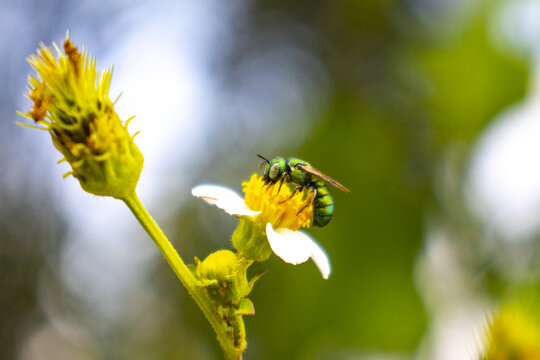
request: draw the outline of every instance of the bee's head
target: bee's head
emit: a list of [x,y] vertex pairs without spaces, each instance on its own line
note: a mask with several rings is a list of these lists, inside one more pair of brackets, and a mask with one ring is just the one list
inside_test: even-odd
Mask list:
[[257,155],[264,160],[265,160],[266,164],[264,171],[263,180],[270,182],[275,182],[281,178],[286,170],[286,160],[281,157],[277,157],[269,160],[260,155]]

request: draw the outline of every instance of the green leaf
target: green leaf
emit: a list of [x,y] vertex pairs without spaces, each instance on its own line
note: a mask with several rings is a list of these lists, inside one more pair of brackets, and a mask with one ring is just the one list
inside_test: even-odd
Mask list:
[[236,310],[235,313],[239,315],[255,315],[255,310],[252,301],[247,298],[243,298],[238,305]]
[[251,278],[249,282],[249,290],[248,295],[250,291],[251,292],[252,289],[255,282],[261,278],[266,272],[267,271],[263,271],[259,273]]

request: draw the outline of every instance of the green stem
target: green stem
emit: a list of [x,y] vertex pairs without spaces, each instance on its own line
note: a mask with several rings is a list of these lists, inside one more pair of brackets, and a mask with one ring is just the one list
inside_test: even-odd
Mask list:
[[214,330],[227,360],[236,360],[241,359],[242,350],[235,347],[232,334],[212,303],[208,295],[201,287],[197,285],[197,280],[180,257],[172,245],[142,204],[135,192],[121,200],[123,200],[149,235],[153,240],[177,276],[204,314]]

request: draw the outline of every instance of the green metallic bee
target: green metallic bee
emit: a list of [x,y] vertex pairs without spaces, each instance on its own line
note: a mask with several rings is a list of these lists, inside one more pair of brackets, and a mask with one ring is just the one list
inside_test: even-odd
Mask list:
[[[321,228],[330,222],[334,211],[334,201],[326,186],[326,182],[345,192],[351,191],[338,182],[311,166],[308,162],[295,158],[286,159],[282,157],[277,157],[269,160],[258,154],[256,155],[266,162],[263,179],[266,183],[274,183],[281,181],[280,188],[283,182],[296,184],[296,186],[291,197],[297,192],[307,188],[310,193],[310,201],[314,206],[313,224]],[[305,207],[298,212],[300,213]]]

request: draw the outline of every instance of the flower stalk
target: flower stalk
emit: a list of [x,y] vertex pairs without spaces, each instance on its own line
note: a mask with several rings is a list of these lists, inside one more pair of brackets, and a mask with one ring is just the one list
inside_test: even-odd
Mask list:
[[209,295],[200,285],[199,281],[193,274],[181,258],[160,228],[142,204],[135,192],[123,199],[122,199],[154,242],[161,252],[172,269],[206,317],[214,330],[225,355],[225,359],[236,360],[241,359],[241,355],[246,346],[245,341],[236,340],[239,346],[235,345],[235,336],[231,336],[231,331],[223,317],[213,303]]

